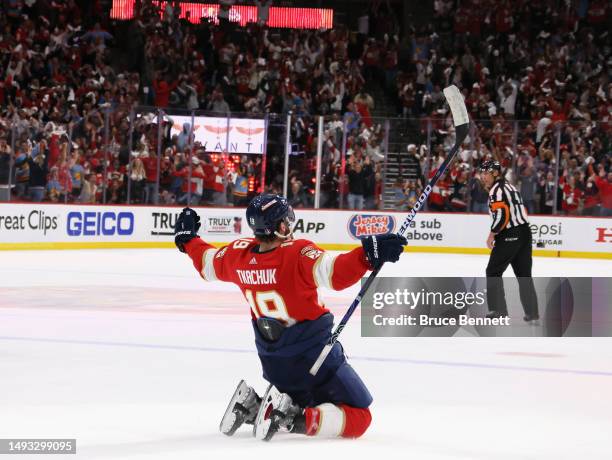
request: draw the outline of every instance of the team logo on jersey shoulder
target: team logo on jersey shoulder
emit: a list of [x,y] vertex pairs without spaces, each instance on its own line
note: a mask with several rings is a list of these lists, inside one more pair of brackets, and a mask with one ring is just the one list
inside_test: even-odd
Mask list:
[[216,253],[215,258],[222,258],[225,254],[228,248],[228,246],[226,246],[224,247]]
[[300,252],[301,254],[302,255],[310,258],[314,260],[318,259],[323,253],[323,251],[313,246],[305,246],[307,247],[302,248]]

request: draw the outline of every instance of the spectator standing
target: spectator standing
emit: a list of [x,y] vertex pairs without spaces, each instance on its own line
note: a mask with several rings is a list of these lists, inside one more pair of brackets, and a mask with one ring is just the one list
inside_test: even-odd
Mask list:
[[29,177],[29,185],[28,190],[30,201],[35,202],[42,202],[45,196],[45,189],[47,180],[48,168],[47,157],[43,152],[39,152],[33,159],[31,155],[28,156],[27,160],[30,172]]
[[372,210],[376,208],[375,204],[376,200],[375,192],[376,186],[376,182],[375,173],[370,157],[366,156],[363,163],[364,188],[363,192],[364,202],[364,209]]
[[225,99],[223,93],[219,90],[214,90],[212,98],[207,107],[207,110],[211,111],[217,114],[228,116],[230,115],[230,109],[229,105]]
[[362,90],[355,96],[354,102],[355,108],[360,115],[362,122],[369,128],[371,128],[373,124],[371,116],[371,112],[374,108],[374,101],[372,97],[367,93]]
[[500,102],[500,106],[508,117],[514,118],[517,95],[518,93],[517,84],[509,79],[508,79],[504,85],[499,88],[498,93]]
[[216,175],[212,161],[209,155],[204,158],[203,170],[204,172],[203,194],[202,199],[204,204],[213,204],[213,196],[215,189]]
[[577,187],[576,180],[575,176],[571,175],[566,179],[564,184],[561,186],[563,193],[562,209],[566,215],[577,215],[579,211],[580,203],[582,197],[582,193],[581,188]]
[[405,192],[404,186],[404,182],[402,180],[400,176],[397,176],[392,189],[394,197],[395,207],[396,205],[396,210],[400,211],[404,211],[408,210],[407,207],[407,196]]
[[553,213],[554,203],[554,198],[556,191],[556,187],[554,175],[552,171],[549,171],[545,176],[540,179],[538,187],[538,191],[540,198],[539,206],[539,210],[541,214],[551,215]]
[[137,157],[132,162],[132,170],[130,175],[130,179],[132,182],[133,197],[134,203],[141,203],[145,202],[145,195],[146,172],[141,158]]
[[158,76],[153,82],[153,88],[155,92],[155,103],[156,107],[165,108],[169,106],[170,96],[171,92],[178,86],[178,82],[168,82],[166,78],[161,78]]
[[113,40],[113,35],[106,31],[102,29],[100,23],[96,22],[92,30],[88,32],[81,36],[81,40],[87,42],[101,43],[103,44],[107,41]]
[[[438,181],[433,187],[428,200],[428,206],[430,211],[446,211],[448,198],[452,184],[448,171],[442,175]],[[430,180],[436,173],[438,168],[436,168],[430,172]]]
[[52,202],[56,202],[60,201],[61,197],[64,196],[64,191],[59,179],[59,169],[56,165],[50,169],[50,177],[47,183],[46,187],[46,191],[48,199]]
[[347,107],[347,111],[344,113],[343,119],[346,123],[347,129],[347,133],[350,133],[358,129],[361,121],[361,117],[359,113],[355,108],[354,102],[350,102]]
[[111,179],[106,191],[106,204],[118,204],[123,203],[125,199],[124,194],[124,188],[121,179],[121,174],[116,172],[111,174]]
[[96,175],[92,173],[85,175],[85,179],[82,184],[78,201],[81,203],[96,203],[96,199],[98,188]]
[[309,202],[305,192],[304,192],[302,184],[299,180],[293,180],[291,183],[291,187],[289,196],[288,200],[290,205],[295,208],[304,208],[309,206]]
[[181,152],[185,152],[190,143],[192,137],[191,130],[191,124],[187,122],[183,124],[183,128],[181,132],[177,137],[176,144],[177,149]]
[[0,202],[4,202],[9,200],[11,184],[14,184],[14,170],[11,172],[12,151],[5,138],[1,136],[0,141]]
[[244,166],[241,163],[237,168],[237,169],[233,183],[234,184],[233,191],[233,202],[234,206],[244,206],[248,205],[249,201],[248,196],[248,179],[246,175]]
[[488,203],[489,198],[488,196],[488,192],[483,185],[479,173],[477,175],[471,178],[469,186],[470,188],[470,212],[477,213],[488,213],[489,208]]
[[584,216],[599,216],[600,212],[600,200],[599,191],[596,185],[595,180],[596,178],[592,175],[587,178],[584,191],[584,204],[583,209],[581,214]]
[[537,174],[530,161],[528,165],[521,169],[519,176],[520,182],[520,192],[523,199],[523,202],[529,214],[534,214],[535,211],[537,180]]
[[19,153],[16,157],[15,162],[15,180],[16,178],[15,195],[16,198],[22,200],[26,198],[30,175],[30,167],[27,160],[30,155],[30,148],[28,144],[24,142],[21,146]]
[[[68,166],[68,162],[64,159],[59,161],[58,171],[58,179],[61,189],[61,193],[58,200],[62,202],[67,202],[69,197],[72,192],[72,180]],[[63,153],[63,158],[65,158],[65,153]]]
[[[200,160],[197,156],[193,155],[191,158],[192,167],[191,168],[191,182],[189,182],[189,169],[188,160],[182,161],[178,161],[176,166],[173,172],[173,176],[181,179],[180,188],[180,193],[177,202],[184,205],[198,205],[200,202],[203,194],[205,173]],[[191,200],[188,204],[189,198],[189,194],[191,194]]]
[[225,162],[222,158],[213,165],[214,181],[212,199],[213,204],[217,206],[224,206],[227,204],[226,183],[226,175]]
[[366,186],[366,175],[363,169],[361,162],[353,157],[353,161],[349,164],[348,183],[349,187],[348,202],[349,209],[363,210],[364,205],[364,193]]
[[467,166],[464,162],[460,167],[456,174],[452,184],[451,193],[449,197],[449,203],[453,211],[465,212],[467,209],[467,194],[468,190],[467,175]]
[[612,171],[610,171],[606,174],[605,170],[602,168],[599,173],[598,177],[595,178],[595,183],[598,188],[600,192],[601,200],[601,217],[612,217]]
[[143,152],[140,157],[146,173],[145,199],[145,203],[150,204],[157,204],[158,198],[156,195],[157,173],[157,155],[147,152]]
[[550,124],[552,123],[552,119],[553,113],[552,111],[548,110],[542,118],[538,122],[536,130],[536,144],[539,146],[543,139],[543,137],[546,133]]
[[72,195],[75,199],[79,197],[81,192],[85,170],[83,166],[79,163],[80,157],[79,152],[74,152],[71,160],[69,169],[72,182]]

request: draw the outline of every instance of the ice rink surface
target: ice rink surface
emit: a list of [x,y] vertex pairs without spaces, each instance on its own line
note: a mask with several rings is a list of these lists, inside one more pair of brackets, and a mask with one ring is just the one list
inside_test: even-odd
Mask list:
[[[185,255],[173,250],[85,250],[79,251],[2,252],[0,268],[0,438],[77,438],[77,455],[48,457],[76,459],[267,459],[483,459],[612,459],[612,338],[361,338],[358,317],[352,319],[341,338],[348,355],[374,396],[372,427],[361,440],[319,440],[293,435],[278,435],[269,444],[254,440],[246,427],[229,439],[218,432],[218,422],[239,379],[244,378],[261,393],[265,388],[254,347],[248,307],[235,286],[202,282]],[[412,276],[481,276],[487,256],[406,253],[399,264],[385,266],[382,274]],[[599,260],[535,258],[534,276],[610,276],[612,262]],[[353,288],[339,293],[323,293],[329,307],[340,318],[357,291]]]

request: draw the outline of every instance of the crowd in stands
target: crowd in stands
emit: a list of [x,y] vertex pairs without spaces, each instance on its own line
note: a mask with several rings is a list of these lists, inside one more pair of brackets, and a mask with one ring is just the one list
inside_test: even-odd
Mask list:
[[[519,185],[529,212],[552,213],[555,200],[559,211],[568,214],[612,214],[611,138],[612,130],[611,40],[608,28],[610,8],[605,0],[513,0],[435,0],[433,22],[401,31],[393,10],[380,2],[373,2],[368,24],[361,22],[357,32],[340,25],[330,30],[268,29],[263,23],[239,26],[221,18],[218,24],[180,16],[180,2],[168,2],[163,10],[149,0],[140,0],[134,19],[126,23],[89,23],[90,18],[105,18],[94,2],[38,0],[5,0],[0,8],[0,202],[7,199],[9,188],[13,200],[115,203],[184,203],[242,206],[258,191],[282,192],[285,134],[280,130],[270,146],[262,185],[262,156],[207,152],[193,137],[190,124],[174,135],[172,114],[202,111],[222,116],[240,112],[256,118],[275,113],[281,121],[289,114],[292,149],[288,194],[294,207],[313,207],[317,142],[322,142],[321,208],[382,209],[387,145],[395,133],[371,114],[376,110],[375,88],[383,88],[413,139],[400,147],[393,209],[409,209],[455,139],[441,89],[452,83],[461,88],[475,125],[456,162],[433,191],[427,206],[430,210],[486,212],[488,199],[476,171],[483,158],[496,158],[504,165],[508,179]],[[322,139],[318,139],[318,115],[325,117]]]
[[[551,214],[556,201],[557,212],[572,215],[612,215],[612,41],[610,35],[610,4],[604,0],[557,1],[551,0],[520,1],[467,0],[459,2],[439,0],[434,2],[435,21],[430,25],[412,30],[400,41],[400,57],[395,80],[387,79],[384,83],[397,102],[397,114],[421,122],[410,121],[421,134],[419,148],[453,144],[454,137],[441,90],[451,83],[461,88],[475,126],[459,154],[460,159],[438,184],[429,200],[429,208],[435,210],[485,212],[487,196],[479,179],[478,166],[485,157],[499,160],[505,168],[507,179],[518,185],[529,212]],[[398,198],[412,201],[427,177],[400,181],[394,187]],[[419,167],[431,177],[444,157],[442,150],[420,155]],[[428,131],[433,140],[426,143]]]

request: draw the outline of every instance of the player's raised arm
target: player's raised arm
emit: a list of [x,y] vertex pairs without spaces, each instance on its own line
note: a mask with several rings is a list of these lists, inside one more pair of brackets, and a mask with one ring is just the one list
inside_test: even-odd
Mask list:
[[218,249],[201,239],[197,233],[201,225],[199,216],[195,210],[185,207],[177,219],[175,227],[175,243],[178,249],[182,252],[187,253],[192,260],[194,266],[202,278],[208,281],[213,281],[217,280],[226,281],[231,281],[229,267],[226,267],[226,259],[221,260],[215,259]]
[[407,241],[404,237],[396,234],[379,235],[369,236],[361,240],[362,246],[345,253],[336,256],[324,251],[313,244],[305,247],[301,250],[300,265],[300,270],[307,279],[312,278],[317,287],[325,287],[337,290],[342,290],[358,282],[368,270],[376,269],[386,262],[397,262]]

